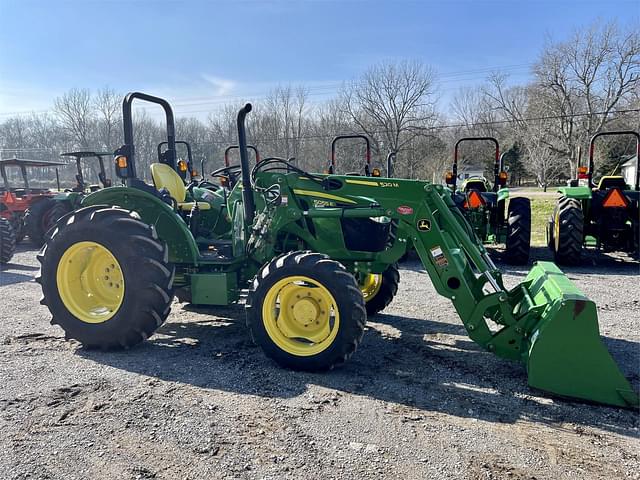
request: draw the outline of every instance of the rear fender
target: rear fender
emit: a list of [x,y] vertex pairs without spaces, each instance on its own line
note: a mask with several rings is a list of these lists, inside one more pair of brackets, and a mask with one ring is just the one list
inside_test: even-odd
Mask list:
[[100,190],[85,197],[82,201],[82,207],[97,205],[111,205],[134,211],[139,215],[144,222],[155,227],[159,238],[166,242],[169,250],[169,261],[173,263],[187,263],[197,265],[199,256],[199,252],[196,242],[184,221],[174,212],[173,208],[155,196],[136,188],[118,186]]
[[565,196],[569,198],[574,198],[580,200],[589,200],[592,196],[592,192],[590,188],[586,186],[579,186],[577,187],[562,187],[558,188],[558,192]]
[[498,198],[498,202],[499,201],[505,200],[509,198],[509,189],[507,188],[503,188],[497,191]]

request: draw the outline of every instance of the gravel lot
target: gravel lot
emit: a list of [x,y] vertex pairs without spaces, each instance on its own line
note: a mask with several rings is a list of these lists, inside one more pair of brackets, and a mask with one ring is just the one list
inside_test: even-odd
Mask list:
[[[479,350],[467,337],[450,303],[437,295],[417,261],[402,265],[400,293],[386,312],[370,321],[362,346],[346,366],[328,374],[304,374],[278,369],[248,340],[242,307],[201,310],[175,304],[167,323],[149,342],[128,352],[105,353],[86,350],[64,340],[62,330],[49,324],[49,312],[38,303],[40,288],[33,280],[37,271],[35,251],[22,247],[0,277],[0,478],[110,479],[289,478],[337,479],[350,478],[458,478],[481,479],[640,478],[639,412],[550,398],[527,387],[524,368]],[[638,263],[613,257],[590,257],[589,266],[567,270],[570,277],[598,304],[601,330],[607,345],[637,390],[640,386],[640,288]],[[521,281],[527,269],[506,268],[508,285]],[[535,254],[542,259],[548,254],[542,248]]]

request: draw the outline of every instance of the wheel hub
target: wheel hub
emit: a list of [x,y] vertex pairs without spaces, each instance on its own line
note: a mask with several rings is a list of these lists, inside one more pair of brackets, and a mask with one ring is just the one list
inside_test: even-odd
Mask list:
[[315,301],[310,296],[299,300],[292,306],[293,316],[296,321],[305,327],[307,327],[310,323],[315,322],[320,311]]
[[124,277],[120,265],[113,254],[104,246],[95,242],[86,241],[73,244],[63,254],[58,265],[56,279],[60,297],[66,308],[76,317],[80,320],[87,323],[103,323],[113,317],[121,305],[124,297]]

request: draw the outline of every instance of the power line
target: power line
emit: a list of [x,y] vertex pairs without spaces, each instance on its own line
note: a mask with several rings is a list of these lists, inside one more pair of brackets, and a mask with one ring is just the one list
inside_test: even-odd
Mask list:
[[[277,87],[270,90],[259,92],[255,94],[233,95],[221,95],[214,98],[208,97],[187,97],[177,98],[172,101],[172,105],[176,113],[180,112],[184,114],[205,113],[209,110],[184,111],[179,107],[196,107],[208,105],[217,105],[230,103],[234,100],[242,101],[248,99],[259,100],[268,98]],[[523,63],[511,65],[491,67],[485,67],[478,69],[456,71],[439,74],[435,73],[436,85],[446,85],[453,82],[480,80],[486,78],[486,74],[496,71],[509,72],[531,68],[534,63]],[[321,85],[306,86],[302,84],[292,86],[294,90],[299,87],[309,95],[313,96],[320,95],[327,95],[338,92],[341,87],[346,84],[355,85],[364,85],[363,81],[347,81],[343,82],[334,82]],[[24,115],[53,113],[54,109],[28,110],[0,113],[0,117],[20,116]],[[143,107],[138,107],[133,110],[147,110]],[[470,78],[463,78],[470,75],[475,75]]]
[[[640,109],[624,109],[609,112],[605,111],[586,113],[580,113],[561,115],[554,115],[524,118],[515,120],[500,120],[484,122],[464,123],[437,125],[426,127],[411,127],[412,130],[434,131],[452,128],[464,128],[526,122],[562,119],[582,117],[593,115],[615,114],[638,113]],[[302,135],[298,137],[291,137],[287,136],[281,137],[261,138],[260,141],[265,142],[274,142],[284,140],[302,140],[325,139],[331,139],[335,135]],[[31,147],[33,148],[2,148],[0,151],[32,151],[49,152],[53,149]],[[229,141],[214,141],[202,142],[198,145],[227,145]],[[387,131],[381,130],[369,132],[372,134],[383,134]]]

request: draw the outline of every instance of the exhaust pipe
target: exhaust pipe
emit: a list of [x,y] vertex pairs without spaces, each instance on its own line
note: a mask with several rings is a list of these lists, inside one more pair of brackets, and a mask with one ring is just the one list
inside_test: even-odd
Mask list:
[[255,206],[251,184],[250,172],[247,148],[245,121],[246,116],[252,109],[252,105],[248,102],[244,107],[239,110],[237,117],[238,140],[242,172],[242,192],[245,218],[245,222],[249,225],[253,223],[255,212]]

